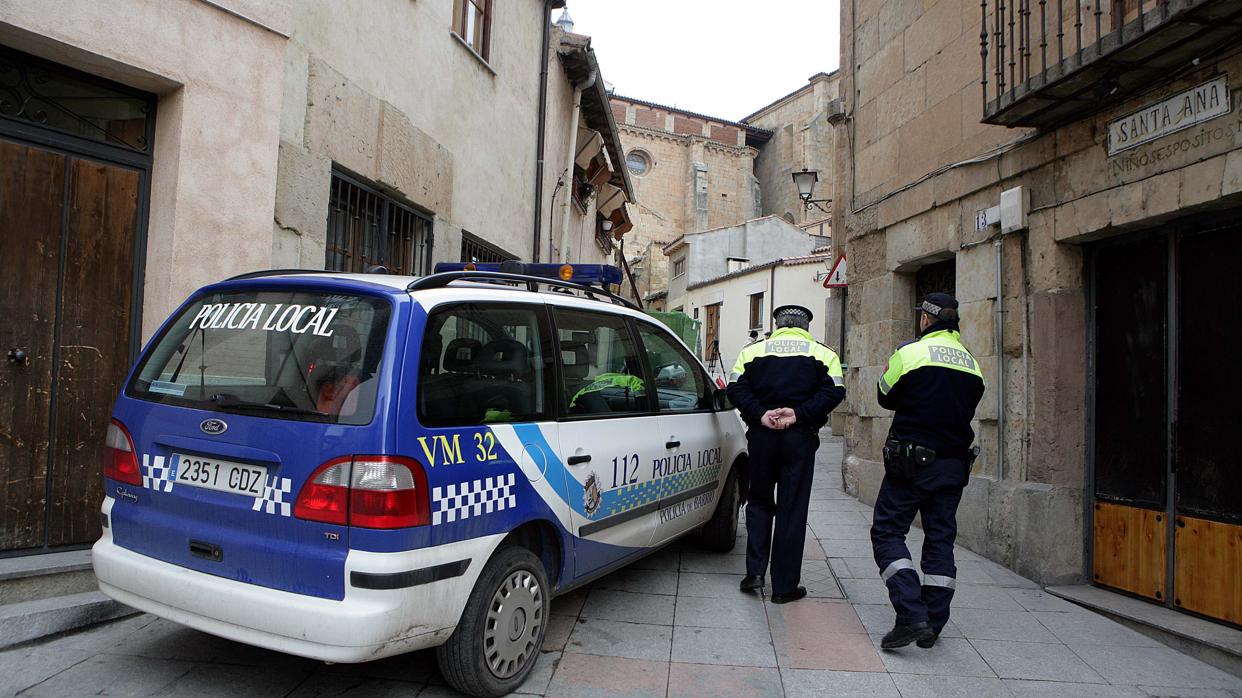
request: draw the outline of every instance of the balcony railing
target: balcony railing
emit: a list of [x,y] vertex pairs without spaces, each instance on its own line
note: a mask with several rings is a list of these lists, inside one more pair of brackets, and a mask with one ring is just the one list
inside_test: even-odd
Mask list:
[[1051,127],[1076,119],[1166,78],[1219,50],[1237,46],[1242,37],[1242,0],[980,0],[983,122],[997,125]]

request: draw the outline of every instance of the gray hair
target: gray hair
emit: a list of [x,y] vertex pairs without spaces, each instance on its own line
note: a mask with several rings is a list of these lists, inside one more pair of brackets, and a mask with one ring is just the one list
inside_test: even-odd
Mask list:
[[803,313],[793,312],[787,312],[777,316],[775,320],[776,327],[780,328],[789,327],[795,327],[806,330],[809,329],[809,319]]

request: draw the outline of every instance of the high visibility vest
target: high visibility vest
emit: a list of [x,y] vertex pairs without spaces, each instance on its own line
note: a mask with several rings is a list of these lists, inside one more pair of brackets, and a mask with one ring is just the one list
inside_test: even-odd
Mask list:
[[750,344],[744,347],[737,358],[731,374],[731,381],[736,381],[746,370],[749,364],[764,357],[808,357],[821,363],[835,385],[844,386],[843,372],[839,358],[833,350],[815,340],[808,331],[794,327],[783,327],[773,332],[767,340]]
[[644,390],[644,384],[641,378],[628,374],[616,372],[601,373],[589,384],[575,393],[570,402],[570,407],[575,406],[579,398],[586,394],[599,391],[611,387],[624,388],[635,394],[641,394]]
[[960,332],[951,330],[939,330],[928,334],[917,340],[898,348],[889,359],[887,368],[878,381],[878,386],[881,393],[887,395],[897,384],[901,377],[917,369],[930,366],[965,372],[983,379],[978,362],[960,341]]

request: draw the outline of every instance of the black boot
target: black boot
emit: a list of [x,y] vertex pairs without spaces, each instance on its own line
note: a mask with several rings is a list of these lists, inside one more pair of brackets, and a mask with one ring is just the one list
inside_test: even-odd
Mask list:
[[940,630],[933,630],[931,636],[926,638],[920,639],[916,641],[917,647],[925,649],[932,648],[936,643],[940,634]]
[[927,622],[922,622],[908,625],[897,625],[884,636],[881,642],[881,649],[894,649],[906,646],[913,642],[924,641],[935,636],[935,632],[930,627]]
[[770,599],[773,604],[782,604],[799,600],[805,597],[807,594],[805,587],[799,586],[788,592],[781,594],[773,594]]
[[763,576],[757,575],[747,575],[742,580],[739,587],[742,592],[753,592],[760,589],[764,586],[764,580]]

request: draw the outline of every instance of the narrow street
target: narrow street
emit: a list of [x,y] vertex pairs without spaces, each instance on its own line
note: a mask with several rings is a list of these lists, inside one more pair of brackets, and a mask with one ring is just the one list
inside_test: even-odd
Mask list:
[[[893,615],[870,556],[868,507],[840,491],[841,440],[827,438],[821,448],[809,522],[803,581],[811,594],[808,599],[781,607],[737,591],[744,568],[744,537],[730,555],[705,554],[689,543],[663,551],[554,602],[543,656],[523,688],[526,694],[554,696],[759,696],[1242,696],[1242,681],[1096,614],[1041,592],[1037,585],[963,548],[957,550],[959,584],[953,604],[953,620],[934,649],[877,650],[879,636],[893,624]],[[111,695],[234,696],[455,696],[440,677],[431,651],[359,665],[327,665],[226,641],[144,614],[0,654],[0,694],[31,696]]]

